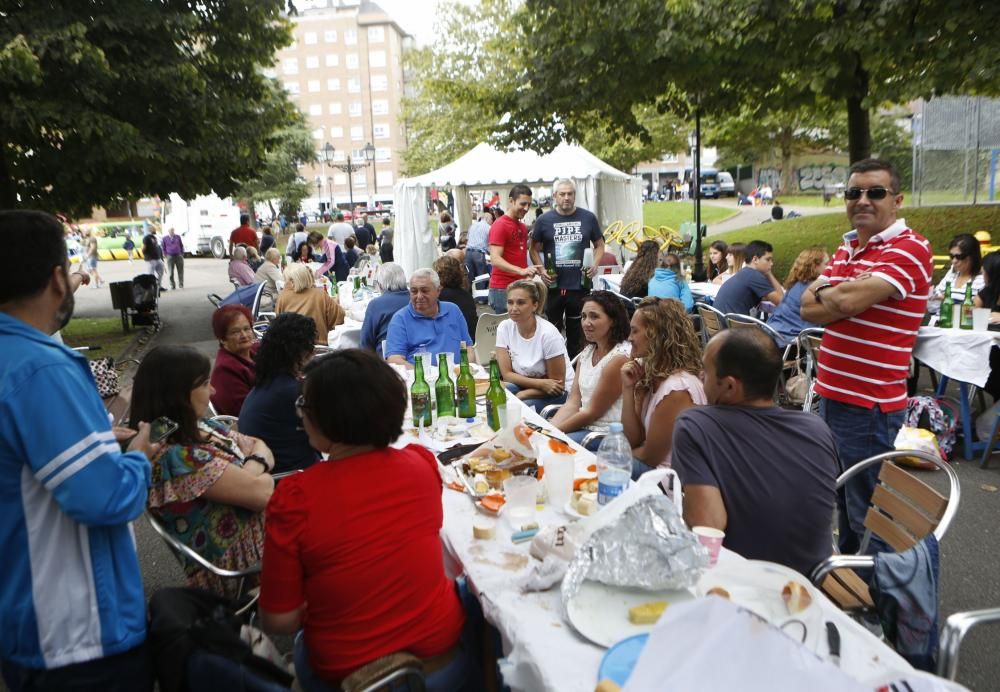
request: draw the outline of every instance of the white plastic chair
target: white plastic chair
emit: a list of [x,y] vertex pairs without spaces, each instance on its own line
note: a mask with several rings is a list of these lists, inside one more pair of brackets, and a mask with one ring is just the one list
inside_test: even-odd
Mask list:
[[[474,299],[478,302],[488,302],[489,291],[488,284],[491,275],[487,273],[476,276],[473,280],[472,285],[472,294]],[[480,283],[485,283],[485,288],[477,288]]]
[[508,313],[492,314],[487,313],[480,316],[477,324],[474,344],[479,364],[488,365],[490,356],[490,352],[495,350],[496,346],[496,337],[499,324],[508,318]]

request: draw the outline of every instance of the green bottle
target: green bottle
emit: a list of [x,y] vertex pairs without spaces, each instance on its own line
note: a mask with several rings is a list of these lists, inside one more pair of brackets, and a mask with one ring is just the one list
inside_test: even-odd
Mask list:
[[435,391],[437,406],[437,415],[439,419],[444,416],[450,416],[454,417],[456,413],[455,404],[455,388],[451,380],[448,368],[448,352],[443,352],[438,354],[439,375],[435,387]]
[[503,427],[506,416],[506,391],[502,383],[499,366],[495,352],[491,352],[489,369],[490,373],[490,383],[486,395],[487,423],[492,430],[498,431]]
[[466,342],[462,341],[460,345],[460,370],[457,380],[456,397],[458,409],[458,415],[462,418],[473,418],[476,414],[476,389],[475,380],[471,374]]
[[557,271],[553,255],[547,253],[545,261],[545,269],[548,277],[554,281],[557,279]]
[[954,305],[951,292],[951,282],[946,282],[944,294],[941,303],[937,326],[943,328],[951,328],[953,325],[953,317]]
[[972,281],[970,280],[966,286],[966,290],[964,299],[960,307],[960,311],[959,328],[965,330],[973,330],[973,313],[974,305],[972,295]]
[[414,356],[414,381],[411,387],[411,399],[413,424],[417,427],[429,427],[432,422],[432,410],[430,388],[425,379],[423,365],[421,356]]

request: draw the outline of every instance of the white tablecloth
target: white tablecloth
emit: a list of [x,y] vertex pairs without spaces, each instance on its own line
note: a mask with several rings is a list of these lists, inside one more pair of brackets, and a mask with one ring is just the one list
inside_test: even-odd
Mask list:
[[[714,299],[718,292],[720,286],[707,282],[692,282],[688,285],[694,297],[709,297]],[[620,288],[623,274],[612,274],[599,276],[595,278],[595,287],[606,290],[611,290],[620,293]]]
[[1000,345],[1000,332],[963,330],[955,328],[944,329],[936,327],[924,326],[919,329],[913,352],[915,358],[941,374],[957,381],[970,383],[980,387],[984,387],[990,373],[988,365],[990,349],[995,345]]
[[328,346],[333,349],[360,348],[361,331],[367,307],[371,302],[370,298],[362,301],[355,302],[347,300],[341,302],[341,306],[345,309],[346,315],[344,323],[329,331],[328,336]]

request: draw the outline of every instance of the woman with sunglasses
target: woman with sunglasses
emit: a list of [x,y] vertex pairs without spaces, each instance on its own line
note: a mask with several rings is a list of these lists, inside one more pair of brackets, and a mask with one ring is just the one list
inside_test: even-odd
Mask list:
[[267,509],[266,538],[259,608],[264,629],[277,633],[298,634],[295,641],[296,672],[304,690],[334,690],[353,671],[381,657],[404,650],[424,660],[427,690],[463,690],[472,664],[473,646],[463,629],[466,618],[457,586],[444,572],[440,534],[443,521],[442,484],[435,457],[422,446],[389,447],[401,434],[408,393],[403,383],[389,365],[368,350],[346,349],[325,355],[307,365],[301,396],[296,403],[311,445],[327,456],[326,460],[281,481]]
[[960,234],[952,238],[949,244],[949,253],[951,264],[949,270],[935,288],[934,299],[941,301],[945,300],[944,292],[947,284],[951,283],[951,302],[960,304],[964,300],[967,284],[972,281],[972,295],[977,296],[984,286],[984,278],[980,272],[982,265],[981,252],[979,242],[970,234]]

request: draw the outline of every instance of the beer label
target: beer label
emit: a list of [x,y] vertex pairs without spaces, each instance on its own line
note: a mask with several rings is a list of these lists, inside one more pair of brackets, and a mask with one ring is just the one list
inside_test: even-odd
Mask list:
[[469,388],[465,385],[459,384],[456,388],[456,399],[460,409],[464,409],[468,406],[469,400]]
[[415,425],[419,423],[422,419],[429,422],[430,418],[431,405],[430,394],[411,394],[412,412],[412,418]]

